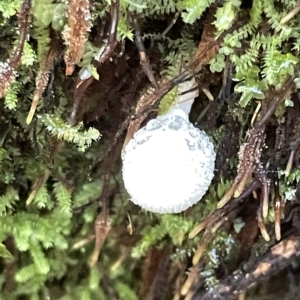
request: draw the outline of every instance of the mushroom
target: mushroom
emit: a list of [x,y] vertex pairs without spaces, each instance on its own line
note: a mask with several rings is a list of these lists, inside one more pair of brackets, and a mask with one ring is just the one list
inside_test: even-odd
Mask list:
[[[184,103],[180,103],[182,99],[178,96],[175,107],[165,115],[159,116],[155,119],[149,121],[146,126],[138,130],[126,146],[122,156],[123,165],[122,170],[123,179],[125,187],[131,198],[134,203],[149,211],[157,213],[178,213],[186,209],[199,201],[203,196],[207,190],[214,175],[214,170],[215,154],[213,146],[206,133],[198,129],[189,121],[188,116],[192,103],[195,97],[195,90],[191,97],[186,101],[187,94],[183,94],[185,98]],[[190,90],[191,84],[189,81],[186,90]]]

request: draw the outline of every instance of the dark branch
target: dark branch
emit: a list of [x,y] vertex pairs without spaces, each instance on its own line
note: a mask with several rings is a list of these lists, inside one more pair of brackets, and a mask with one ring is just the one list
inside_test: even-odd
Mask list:
[[135,31],[135,43],[139,51],[140,59],[140,63],[142,68],[152,85],[157,89],[158,89],[158,85],[155,78],[148,56],[147,56],[143,41],[142,42],[140,23],[139,25],[138,19],[136,15],[133,16],[133,20]]
[[26,40],[28,31],[30,24],[31,3],[31,0],[25,0],[22,5],[19,13],[19,17],[18,19],[20,32],[18,44],[15,50],[10,59],[10,63],[13,68],[17,68],[20,64],[24,46],[24,44]]
[[117,44],[117,30],[119,18],[119,11],[120,1],[118,0],[114,0],[112,1],[111,2],[111,21],[108,39],[108,41],[103,51],[100,56],[99,61],[101,63],[107,60],[112,54]]
[[300,257],[300,237],[293,236],[284,240],[272,247],[270,251],[254,266],[246,270],[238,269],[230,276],[225,279],[215,290],[196,294],[194,300],[208,300],[212,299],[221,300],[227,300],[236,299],[239,294],[248,290],[261,281],[269,278],[290,265],[291,261],[296,257]]

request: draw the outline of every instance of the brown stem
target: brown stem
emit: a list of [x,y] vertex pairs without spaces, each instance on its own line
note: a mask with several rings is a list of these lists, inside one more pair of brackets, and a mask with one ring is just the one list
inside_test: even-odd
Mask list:
[[142,68],[152,85],[157,89],[158,89],[158,85],[154,75],[153,72],[148,56],[147,56],[143,41],[142,41],[140,24],[136,15],[136,13],[133,17],[133,21],[135,30],[135,43],[139,51],[140,59],[140,63]]
[[28,30],[30,23],[31,2],[31,0],[25,0],[22,4],[21,9],[19,13],[19,24],[20,32],[18,44],[10,59],[9,60],[11,64],[11,66],[15,69],[19,66],[23,52],[24,45],[27,37]]
[[99,201],[102,205],[102,209],[100,213],[98,215],[95,222],[95,244],[93,253],[89,264],[91,268],[95,266],[98,260],[98,258],[104,242],[110,229],[111,229],[109,219],[108,196],[111,175],[107,172],[104,177],[104,184],[102,193],[100,197]]
[[238,295],[247,290],[248,290],[263,280],[265,280],[276,274],[281,270],[290,265],[291,261],[296,257],[300,257],[300,238],[295,236],[291,236],[272,247],[270,251],[255,265],[249,270],[244,271],[239,269],[235,271],[232,275],[226,278],[216,289],[197,294],[193,300],[208,300],[212,299],[221,300],[231,300],[236,299]]
[[275,235],[277,240],[280,240],[281,238],[281,222],[282,204],[282,198],[280,194],[278,178],[277,177],[274,181],[274,203],[275,221],[274,219],[275,225]]
[[112,0],[111,3],[111,21],[108,39],[108,41],[103,51],[100,56],[99,60],[97,60],[101,63],[107,60],[112,54],[117,44],[117,29],[119,18],[119,13],[120,1],[118,0]]

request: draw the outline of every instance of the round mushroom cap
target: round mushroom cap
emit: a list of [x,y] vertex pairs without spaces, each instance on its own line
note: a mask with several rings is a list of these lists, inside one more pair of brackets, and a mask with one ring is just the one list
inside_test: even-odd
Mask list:
[[149,121],[147,125],[136,132],[133,137],[126,146],[122,156],[123,166],[122,170],[124,185],[132,200],[136,204],[149,211],[157,213],[178,213],[186,209],[199,201],[203,196],[207,190],[214,175],[214,170],[215,154],[213,146],[208,137],[204,132],[195,127],[190,123],[186,114],[178,108],[168,114]]

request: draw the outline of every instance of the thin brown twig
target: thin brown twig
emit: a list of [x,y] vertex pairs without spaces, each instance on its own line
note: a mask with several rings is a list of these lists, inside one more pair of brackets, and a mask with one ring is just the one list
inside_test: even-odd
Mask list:
[[193,265],[189,270],[187,279],[186,280],[181,289],[181,295],[186,295],[188,293],[196,279],[198,278],[199,269],[199,265]]
[[141,28],[136,14],[134,14],[133,17],[133,22],[135,30],[135,43],[139,51],[140,61],[141,66],[147,77],[153,86],[157,89],[158,89],[158,85],[153,72],[152,67],[150,63],[149,58],[146,52],[146,51],[141,35]]
[[103,51],[100,56],[98,61],[101,63],[105,61],[110,58],[117,44],[117,30],[119,18],[119,13],[120,1],[118,0],[112,0],[111,3],[111,21],[107,43]]
[[282,204],[282,198],[280,194],[278,178],[275,178],[274,183],[274,201],[273,203],[274,207],[275,219],[274,217],[275,235],[276,239],[279,240],[281,239],[281,217],[283,205]]
[[[30,124],[32,120],[34,115],[40,99],[41,99],[44,92],[48,85],[49,89],[51,86],[51,80],[53,84],[54,71],[55,63],[59,61],[62,56],[62,52],[63,48],[60,40],[57,34],[52,31],[50,35],[51,40],[48,53],[45,56],[40,64],[39,69],[35,81],[35,89],[31,105],[30,110],[26,119],[26,124]],[[51,79],[48,79],[52,73]]]
[[0,98],[4,97],[11,83],[15,80],[17,67],[20,65],[25,42],[27,37],[27,34],[29,29],[31,18],[31,0],[24,0],[22,4],[21,8],[18,14],[19,32],[20,32],[18,41],[17,45],[15,49],[9,58],[5,63],[1,62],[0,65]]
[[262,177],[262,201],[262,215],[264,219],[266,218],[268,214],[269,204],[269,182],[266,176],[266,174],[267,173],[263,172]]
[[102,205],[102,207],[101,211],[98,215],[95,222],[95,244],[91,259],[89,264],[92,269],[96,264],[98,260],[103,244],[107,236],[107,235],[111,228],[109,220],[109,214],[108,201],[107,196],[109,191],[110,179],[111,175],[107,172],[104,177],[104,184],[102,193],[100,197],[99,201]]
[[76,125],[81,119],[82,116],[84,111],[82,106],[83,106],[85,102],[84,99],[85,92],[89,86],[93,83],[94,79],[92,76],[88,79],[81,81],[78,76],[78,79],[80,84],[77,84],[75,89],[74,91],[73,102],[69,116],[68,121],[68,123],[72,126]]
[[280,24],[284,24],[288,22],[291,19],[297,14],[299,13],[300,9],[300,4],[299,4],[293,8],[288,14],[281,19]]
[[270,241],[270,237],[266,229],[262,215],[262,210],[261,206],[260,206],[257,211],[257,216],[258,226],[262,235],[262,236],[266,241]]
[[193,238],[210,224],[213,223],[217,223],[220,218],[224,218],[229,212],[237,206],[244,202],[247,197],[251,195],[253,191],[259,187],[259,182],[255,180],[254,180],[240,196],[235,199],[221,208],[214,211],[208,216],[192,230],[189,234],[189,238]]
[[281,270],[290,265],[291,261],[296,257],[300,257],[300,237],[292,236],[273,246],[269,252],[255,265],[250,269],[246,271],[239,269],[235,271],[232,275],[227,277],[224,281],[222,281],[218,287],[213,290],[205,291],[196,295],[194,300],[209,300],[213,299],[220,300],[231,300],[236,299],[237,296],[243,292],[248,290],[261,281],[271,277],[271,276],[276,274]]
[[89,243],[93,240],[95,239],[95,235],[90,235],[90,236],[79,241],[74,244],[71,248],[72,250],[76,250],[84,246]]
[[[282,88],[278,91],[269,91],[266,96],[268,96],[266,98],[270,99],[270,105],[264,109],[262,105],[261,118],[257,125],[259,127],[263,126],[266,123],[276,110],[279,104],[291,94],[295,86],[294,79],[290,76],[286,81]],[[264,100],[262,104],[267,103],[266,99]]]
[[35,198],[37,194],[46,181],[48,180],[49,174],[49,173],[44,172],[46,173],[42,173],[36,180],[26,201],[26,205],[30,205]]
[[165,37],[169,32],[175,24],[177,21],[180,15],[180,12],[177,12],[172,20],[165,30],[163,32],[161,35],[163,37]]
[[288,161],[287,166],[286,164],[285,177],[288,177],[290,173],[292,168],[295,155],[296,150],[294,147],[291,151]]
[[21,9],[19,13],[19,24],[20,32],[18,44],[11,57],[10,60],[11,65],[14,69],[18,67],[21,61],[21,59],[23,52],[24,45],[27,38],[27,36],[30,24],[31,8],[31,0],[25,0],[22,4]]

